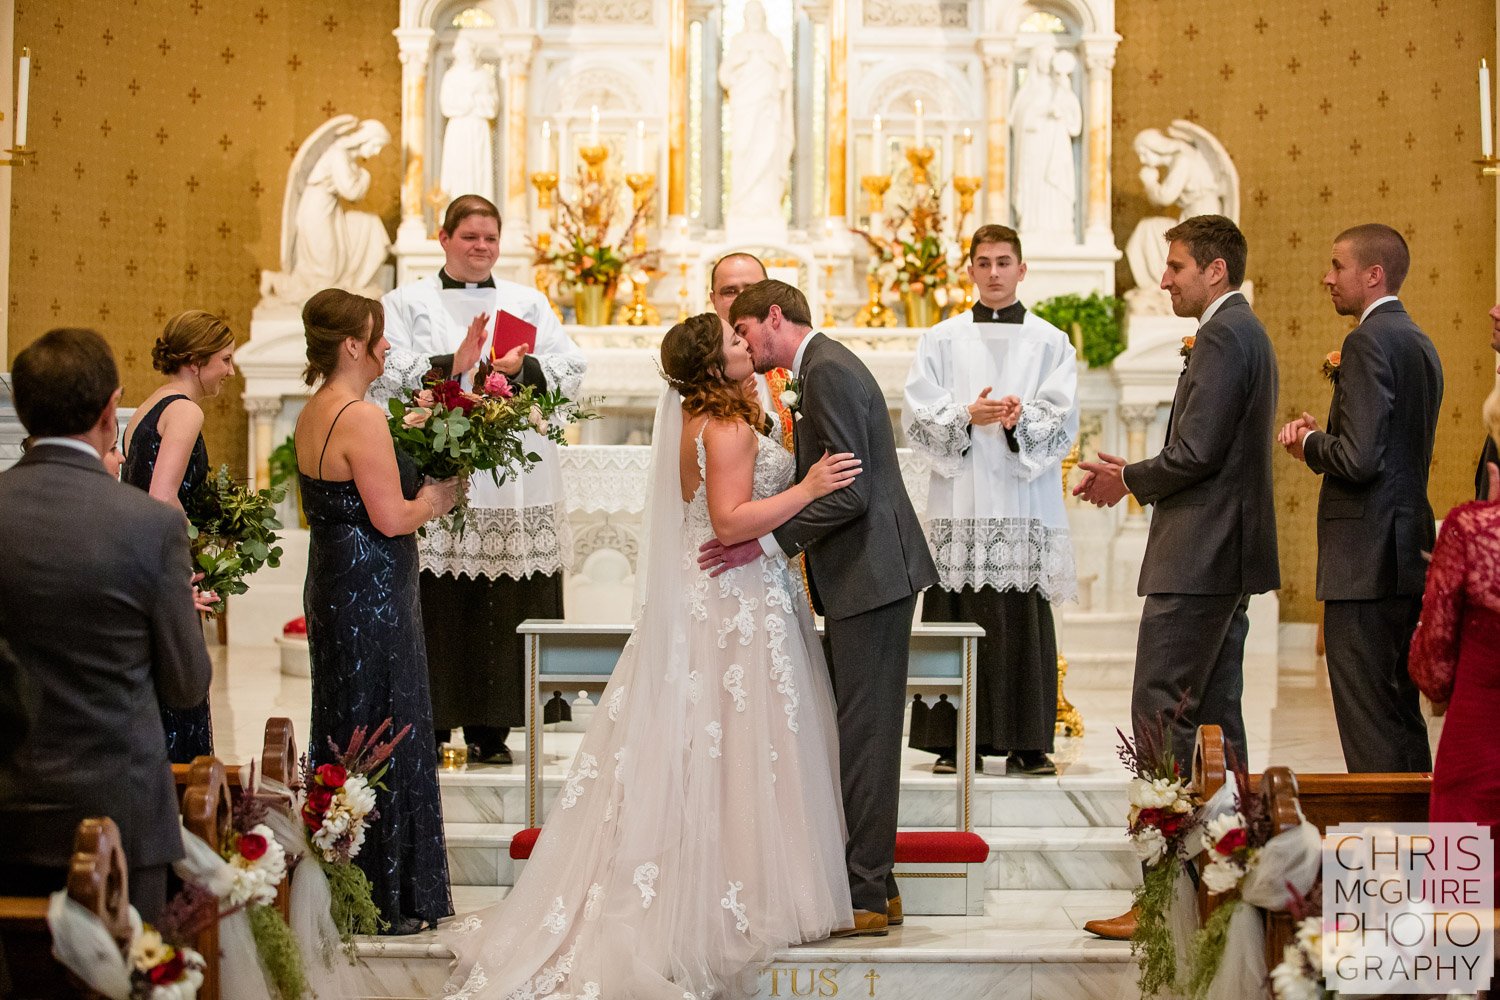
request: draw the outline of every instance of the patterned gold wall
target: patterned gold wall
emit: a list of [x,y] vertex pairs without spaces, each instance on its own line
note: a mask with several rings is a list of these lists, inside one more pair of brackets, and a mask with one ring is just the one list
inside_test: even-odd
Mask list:
[[[1235,5],[1204,5],[1198,0],[1118,0],[1117,13],[1121,43],[1115,70],[1114,229],[1122,243],[1141,216],[1152,212],[1140,184],[1130,141],[1140,129],[1186,117],[1219,136],[1236,162],[1244,186],[1241,223],[1250,244],[1249,277],[1256,283],[1256,307],[1275,343],[1281,367],[1280,409],[1288,419],[1305,408],[1324,420],[1331,392],[1318,370],[1325,353],[1338,347],[1351,324],[1335,314],[1318,281],[1326,268],[1332,239],[1344,226],[1367,221],[1387,222],[1403,232],[1412,248],[1414,263],[1402,296],[1419,325],[1433,338],[1444,364],[1446,387],[1429,496],[1438,515],[1472,495],[1472,473],[1482,435],[1478,408],[1493,382],[1495,359],[1488,346],[1495,281],[1495,184],[1470,164],[1478,154],[1476,65],[1484,54],[1494,63],[1495,5],[1461,0],[1275,0]],[[1315,585],[1317,477],[1279,453],[1276,473],[1285,620],[1316,621]]]
[[[398,0],[109,0],[21,0],[16,6],[15,44],[32,48],[31,143],[38,152],[36,164],[16,171],[13,204],[10,349],[12,356],[47,328],[63,324],[95,326],[109,338],[121,363],[126,405],[141,400],[161,379],[150,367],[150,345],[167,317],[184,308],[204,308],[224,316],[244,343],[262,269],[279,267],[280,215],[287,168],[301,140],[335,112],[378,118],[399,136],[400,67],[391,31],[398,21]],[[242,470],[246,459],[246,431],[237,378],[223,396],[209,403],[205,435],[212,460]],[[400,155],[395,143],[370,163],[374,181],[367,201],[395,228]]]

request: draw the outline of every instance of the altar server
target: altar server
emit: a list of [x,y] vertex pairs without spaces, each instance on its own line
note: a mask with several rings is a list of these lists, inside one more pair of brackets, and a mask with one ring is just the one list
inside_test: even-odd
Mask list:
[[[437,743],[446,742],[452,728],[462,726],[479,762],[511,764],[506,741],[511,727],[523,724],[526,698],[523,644],[515,629],[526,618],[563,618],[562,575],[571,555],[557,446],[530,430],[524,448],[543,458],[531,471],[497,486],[486,472],[471,479],[463,534],[448,531],[446,520],[429,525],[421,546],[420,590]],[[534,351],[523,344],[484,352],[485,362],[518,384],[577,398],[586,367],[585,356],[566,334],[544,295],[535,289],[491,276],[498,255],[501,221],[496,205],[478,195],[463,195],[449,204],[438,236],[446,259],[437,275],[405,284],[384,296],[386,336],[392,346],[385,380],[414,385],[435,357],[465,355],[464,341],[477,316],[493,331],[502,312],[535,328]],[[478,366],[457,373],[468,384]]]
[[[932,469],[926,520],[927,537],[940,574],[940,584],[925,593],[923,621],[974,621],[987,631],[978,644],[976,717],[978,753],[1006,757],[1009,773],[1051,774],[1057,694],[1057,652],[1051,604],[1074,597],[1076,574],[1060,467],[1078,432],[1076,351],[1065,333],[1027,310],[1016,295],[1026,269],[1017,232],[1004,226],[985,225],[973,235],[968,272],[980,300],[971,310],[941,322],[921,336],[906,384],[903,423],[909,443],[928,456]],[[934,772],[952,773],[954,732],[929,737],[924,748],[940,753]]]

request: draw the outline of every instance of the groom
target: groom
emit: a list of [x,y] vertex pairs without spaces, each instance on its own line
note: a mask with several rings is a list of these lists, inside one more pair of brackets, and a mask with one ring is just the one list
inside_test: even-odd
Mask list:
[[887,402],[873,376],[848,348],[812,330],[809,303],[798,289],[772,278],[747,287],[732,303],[729,320],[750,348],[758,373],[780,367],[792,369],[795,448],[798,480],[826,452],[850,452],[863,461],[862,472],[850,486],[819,498],[766,537],[726,547],[715,541],[705,544],[698,564],[716,575],[762,556],[804,552],[814,608],[826,618],[825,649],[837,703],[842,788],[848,835],[846,851],[855,926],[836,933],[879,936],[902,921],[899,893],[892,873],[897,825],[902,729],[911,625],[918,591],[938,583],[937,572],[900,474]]

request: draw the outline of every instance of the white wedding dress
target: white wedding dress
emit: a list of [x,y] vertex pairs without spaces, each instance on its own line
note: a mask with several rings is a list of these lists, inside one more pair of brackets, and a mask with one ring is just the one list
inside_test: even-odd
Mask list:
[[[799,573],[782,558],[764,558],[711,579],[695,565],[698,547],[712,536],[704,483],[684,505],[677,470],[682,421],[679,396],[669,388],[658,410],[648,526],[638,577],[636,623],[524,873],[504,902],[447,925],[441,934],[459,961],[443,995],[451,1000],[585,1000],[722,1000],[755,992],[760,965],[787,944],[823,939],[835,928],[852,925],[831,685]],[[785,490],[794,475],[794,458],[770,438],[760,437],[754,472],[755,500]],[[700,477],[705,465],[701,433],[697,442]]]

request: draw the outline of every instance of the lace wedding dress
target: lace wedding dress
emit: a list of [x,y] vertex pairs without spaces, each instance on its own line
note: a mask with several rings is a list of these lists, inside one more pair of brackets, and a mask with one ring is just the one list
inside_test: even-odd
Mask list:
[[[524,873],[504,902],[449,924],[441,934],[459,961],[443,996],[452,1000],[585,1000],[717,1000],[754,993],[760,964],[786,944],[825,938],[835,928],[851,925],[832,689],[800,579],[784,558],[762,559],[711,579],[696,567],[697,548],[712,536],[704,484],[685,505],[679,484],[680,400],[668,389],[658,410],[648,526],[638,578],[636,623]],[[788,487],[795,460],[772,439],[761,437],[755,462],[753,498],[761,499]],[[700,477],[706,464],[701,434],[697,442]]]

